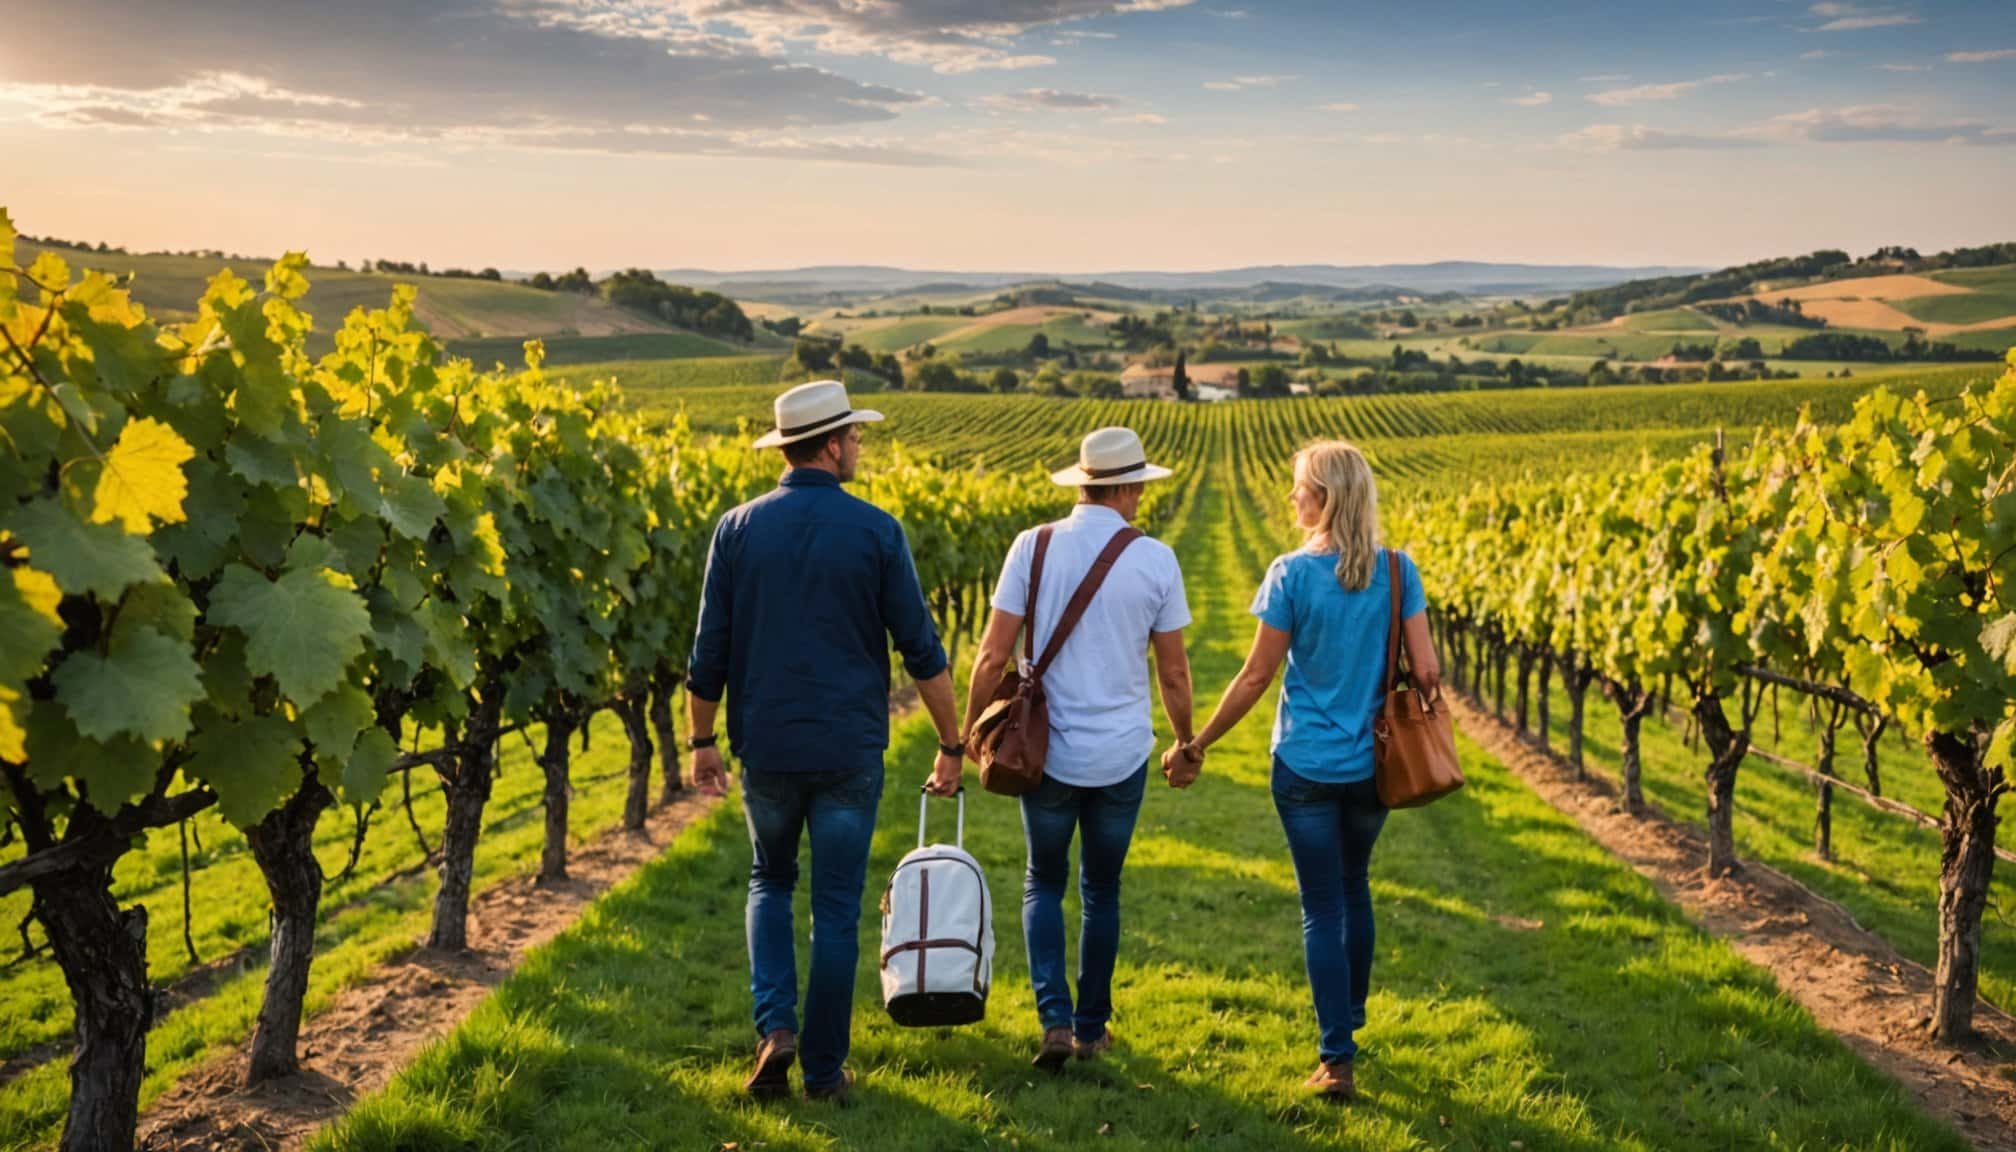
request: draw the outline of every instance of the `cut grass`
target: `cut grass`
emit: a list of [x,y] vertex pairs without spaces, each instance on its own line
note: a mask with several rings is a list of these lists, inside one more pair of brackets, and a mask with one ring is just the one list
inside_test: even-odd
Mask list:
[[[752,1105],[738,1092],[752,1046],[740,919],[750,850],[731,806],[719,810],[530,961],[459,1029],[313,1145],[325,1151],[622,1147],[924,1150],[997,1147],[1166,1149],[1184,1143],[1238,1149],[1409,1148],[1658,1149],[1724,1147],[1963,1149],[1957,1136],[1916,1111],[1900,1088],[1863,1065],[1728,947],[1697,932],[1643,880],[1466,741],[1472,787],[1431,809],[1394,815],[1372,865],[1380,935],[1358,1106],[1340,1110],[1307,1100],[1298,1082],[1315,1060],[1315,1027],[1302,965],[1295,882],[1266,786],[1267,706],[1216,750],[1197,789],[1178,795],[1153,780],[1128,866],[1113,1057],[1048,1078],[1026,1066],[1037,1033],[1015,908],[1023,845],[1014,804],[975,793],[966,843],[991,872],[999,953],[988,1021],[960,1030],[899,1030],[880,1014],[872,962],[859,970],[853,1066],[865,1072],[852,1108]],[[1168,533],[1188,567],[1198,684],[1210,694],[1237,669],[1249,629],[1241,611],[1268,553],[1223,440],[1211,478]],[[914,842],[915,786],[927,770],[932,734],[920,716],[896,732],[870,874],[878,881]],[[878,927],[871,912],[861,926],[864,960],[875,955]]]
[[[265,981],[268,903],[262,879],[241,834],[212,814],[199,818],[203,850],[193,858],[191,935],[206,962],[238,956],[197,999],[166,1014],[149,1033],[142,1107],[183,1073],[250,1035]],[[308,1000],[310,1014],[328,1005],[338,990],[366,977],[376,965],[407,950],[425,930],[438,880],[434,868],[416,870],[420,850],[405,823],[397,781],[389,785],[353,877],[326,886]],[[67,1105],[71,1007],[61,973],[45,954],[40,960],[6,969],[0,984],[0,1062],[48,1046],[58,1050],[31,1070],[0,1086],[0,1149],[28,1148],[52,1141]],[[509,737],[476,855],[476,891],[528,869],[537,859],[543,839],[542,779],[526,743]],[[179,839],[173,828],[156,831],[116,869],[115,893],[122,905],[145,904],[149,913],[149,976],[158,984],[170,984],[190,971],[182,939]],[[591,751],[574,759],[573,838],[582,842],[619,822],[626,789],[627,746],[613,716],[597,718]],[[317,826],[317,854],[332,879],[344,865],[354,824],[347,812],[330,812]],[[431,842],[439,848],[443,806],[438,782],[424,770],[414,779],[414,809]],[[13,925],[27,909],[26,891],[0,898],[0,918]],[[18,844],[0,859],[19,856]]]

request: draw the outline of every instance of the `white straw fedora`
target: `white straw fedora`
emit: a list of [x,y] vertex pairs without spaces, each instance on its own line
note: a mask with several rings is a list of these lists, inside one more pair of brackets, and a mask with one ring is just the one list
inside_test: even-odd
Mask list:
[[753,447],[761,449],[778,447],[835,430],[850,424],[881,421],[885,418],[877,411],[852,409],[843,384],[837,380],[819,380],[793,387],[778,397],[774,404],[775,429],[755,440]]
[[1056,484],[1075,487],[1121,485],[1167,478],[1173,474],[1170,470],[1147,462],[1141,441],[1134,431],[1125,427],[1108,427],[1091,432],[1082,440],[1078,465],[1051,474],[1051,478]]

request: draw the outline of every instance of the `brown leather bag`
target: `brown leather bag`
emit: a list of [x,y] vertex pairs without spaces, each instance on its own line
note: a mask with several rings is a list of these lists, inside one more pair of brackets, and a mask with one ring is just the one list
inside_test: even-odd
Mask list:
[[1464,782],[1457,759],[1452,718],[1441,698],[1439,686],[1431,696],[1400,680],[1402,573],[1397,552],[1387,550],[1390,595],[1390,612],[1381,709],[1374,721],[1376,786],[1381,803],[1388,808],[1420,807],[1461,788]]
[[989,792],[1016,797],[1034,790],[1042,781],[1049,740],[1049,715],[1041,681],[1123,550],[1144,533],[1130,526],[1122,528],[1111,538],[1077,588],[1059,620],[1040,659],[1034,659],[1033,636],[1041,577],[1053,527],[1047,524],[1039,530],[1034,547],[1023,627],[1023,660],[1030,670],[1025,676],[1014,665],[1007,669],[970,737],[981,768],[981,784]]

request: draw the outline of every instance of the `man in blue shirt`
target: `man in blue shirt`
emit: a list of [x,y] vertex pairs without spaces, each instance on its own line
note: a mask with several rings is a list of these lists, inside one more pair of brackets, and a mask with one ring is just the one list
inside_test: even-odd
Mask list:
[[[845,1069],[858,950],[858,924],[888,741],[889,646],[893,643],[933,719],[941,745],[934,771],[957,771],[961,755],[951,676],[902,528],[891,515],[841,490],[856,475],[861,423],[880,420],[880,414],[852,408],[839,381],[818,381],[792,389],[776,400],[776,429],[755,442],[758,448],[781,447],[790,467],[775,490],[728,512],[717,525],[708,558],[688,680],[693,780],[704,790],[724,795],[728,779],[716,744],[716,713],[725,689],[731,749],[744,766],[744,806],[754,853],[746,918],[758,1053],[746,1090],[761,1099],[788,1095],[790,1065],[801,1056],[807,1098],[845,1101],[853,1074]],[[792,913],[800,838],[811,840],[812,953],[801,1042]]]

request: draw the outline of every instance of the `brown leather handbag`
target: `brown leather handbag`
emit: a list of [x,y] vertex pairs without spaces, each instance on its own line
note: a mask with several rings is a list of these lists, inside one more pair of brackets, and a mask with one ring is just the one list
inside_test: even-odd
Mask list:
[[1023,627],[1023,661],[1029,670],[1025,676],[1014,665],[1007,669],[970,737],[981,768],[982,788],[1000,795],[1019,796],[1034,790],[1042,781],[1049,740],[1049,714],[1041,680],[1124,549],[1144,533],[1132,527],[1122,528],[1110,539],[1070,599],[1040,658],[1033,660],[1037,597],[1053,525],[1040,528],[1034,546]]
[[1390,597],[1389,632],[1385,657],[1382,706],[1374,721],[1376,786],[1381,803],[1388,808],[1421,807],[1464,786],[1457,758],[1452,718],[1438,690],[1428,695],[1400,677],[1402,574],[1397,551],[1387,550]]

